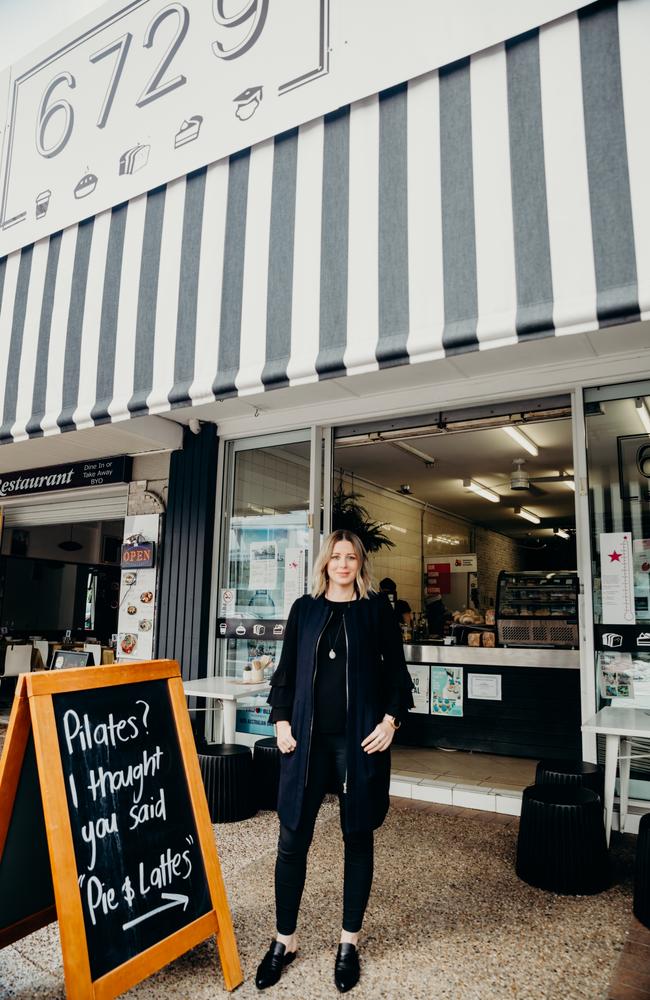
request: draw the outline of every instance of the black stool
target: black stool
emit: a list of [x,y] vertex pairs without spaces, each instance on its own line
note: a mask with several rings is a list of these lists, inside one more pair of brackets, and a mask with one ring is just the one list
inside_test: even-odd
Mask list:
[[539,760],[536,770],[535,783],[539,785],[570,785],[584,787],[596,792],[603,804],[604,800],[604,771],[599,765],[581,760],[549,760]]
[[257,812],[254,796],[251,750],[247,747],[235,744],[213,744],[199,752],[198,756],[212,822],[217,823],[230,822],[247,819]]
[[277,804],[280,770],[280,760],[281,754],[277,746],[277,741],[274,736],[257,740],[254,746],[253,755],[253,770],[257,805],[259,809],[277,810]]
[[641,817],[637,839],[635,869],[633,911],[637,919],[645,926],[650,928],[650,813],[646,813]]
[[524,881],[533,886],[557,893],[571,895],[591,895],[607,889],[609,882],[609,862],[606,843],[602,807],[597,795],[592,790],[572,785],[535,785],[524,789],[517,848],[516,873]]

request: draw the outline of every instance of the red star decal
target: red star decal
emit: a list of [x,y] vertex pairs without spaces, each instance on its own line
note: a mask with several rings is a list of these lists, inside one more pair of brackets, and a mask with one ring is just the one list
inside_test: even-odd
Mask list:
[[609,557],[612,562],[616,562],[620,561],[621,557],[621,553],[619,553],[615,551],[613,551],[613,552],[609,554]]

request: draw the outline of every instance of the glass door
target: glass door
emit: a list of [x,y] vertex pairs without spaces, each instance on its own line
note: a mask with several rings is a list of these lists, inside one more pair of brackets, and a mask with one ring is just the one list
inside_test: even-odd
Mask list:
[[[309,590],[314,556],[320,545],[324,521],[323,510],[327,508],[331,479],[324,471],[331,452],[329,433],[321,428],[310,428],[289,433],[228,442],[223,471],[223,498],[218,589],[216,604],[216,667],[218,675],[240,683],[262,683],[269,680],[278,660],[290,607],[297,598]],[[239,710],[238,727],[247,732],[244,715],[249,714],[251,725],[261,722],[263,727],[247,731],[267,733],[264,713]]]

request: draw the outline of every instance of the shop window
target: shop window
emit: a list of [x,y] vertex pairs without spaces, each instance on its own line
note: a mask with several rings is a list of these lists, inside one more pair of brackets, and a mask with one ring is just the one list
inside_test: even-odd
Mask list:
[[[650,382],[627,386],[594,388],[585,393],[590,509],[595,640],[598,706],[611,705],[650,708]],[[650,760],[636,764],[646,777],[650,775]]]

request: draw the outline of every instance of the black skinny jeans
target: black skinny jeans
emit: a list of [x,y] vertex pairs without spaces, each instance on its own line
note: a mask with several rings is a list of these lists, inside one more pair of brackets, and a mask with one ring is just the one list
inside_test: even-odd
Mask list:
[[[278,933],[285,935],[292,935],[296,928],[298,913],[305,882],[308,851],[313,837],[315,821],[324,797],[334,778],[339,796],[342,824],[343,820],[342,790],[345,773],[345,735],[313,734],[308,778],[299,826],[294,832],[281,824],[275,873],[276,919]],[[344,860],[343,929],[351,933],[360,932],[371,888],[373,875],[373,832],[344,834]]]

